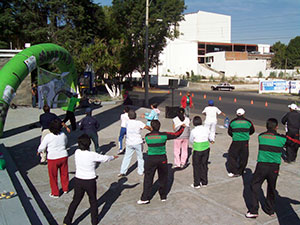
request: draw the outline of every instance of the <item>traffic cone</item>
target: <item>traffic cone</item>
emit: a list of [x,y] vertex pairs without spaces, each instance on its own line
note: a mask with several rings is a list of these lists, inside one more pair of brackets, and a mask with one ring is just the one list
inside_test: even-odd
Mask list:
[[220,95],[219,97],[219,101],[223,100],[222,99]]
[[266,100],[265,105],[265,107],[268,107],[268,104]]
[[204,94],[203,98],[206,99],[206,94]]
[[192,93],[192,97],[194,97],[194,93]]
[[182,92],[180,92],[180,96],[182,96]]
[[251,100],[251,104],[253,105],[253,100]]
[[234,100],[235,104],[237,101],[235,97]]

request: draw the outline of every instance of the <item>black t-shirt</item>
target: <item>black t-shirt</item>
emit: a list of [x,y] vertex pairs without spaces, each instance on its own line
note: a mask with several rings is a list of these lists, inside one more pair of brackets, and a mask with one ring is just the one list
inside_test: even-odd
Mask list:
[[40,116],[40,123],[42,127],[42,130],[47,129],[49,129],[49,126],[50,122],[54,120],[55,119],[59,119],[57,120],[61,121],[59,117],[55,114],[50,112],[49,113],[45,113],[41,115]]

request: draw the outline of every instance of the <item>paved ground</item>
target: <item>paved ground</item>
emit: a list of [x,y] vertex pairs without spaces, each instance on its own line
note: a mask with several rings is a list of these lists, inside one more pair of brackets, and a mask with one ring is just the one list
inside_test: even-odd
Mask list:
[[[249,183],[256,163],[257,149],[257,134],[265,129],[261,127],[256,127],[257,131],[252,137],[250,143],[250,154],[248,166],[243,177],[235,178],[228,178],[225,166],[227,151],[231,141],[224,128],[218,127],[216,142],[211,148],[209,170],[209,182],[208,187],[196,190],[190,187],[192,180],[192,164],[183,170],[171,170],[173,159],[173,142],[169,141],[167,146],[169,163],[169,190],[168,199],[165,203],[160,201],[157,191],[153,190],[154,195],[150,204],[141,206],[136,204],[142,192],[143,177],[137,174],[135,161],[136,157],[134,156],[127,178],[118,179],[118,175],[123,156],[114,161],[100,165],[97,169],[98,179],[97,184],[100,224],[128,225],[153,224],[175,225],[184,224],[228,224],[232,225],[249,224],[300,224],[300,200],[299,163],[291,164],[282,164],[277,186],[278,193],[276,207],[276,218],[268,217],[260,208],[258,219],[247,219],[243,216],[247,211],[247,206],[249,202]],[[61,224],[71,201],[73,193],[73,180],[75,168],[73,154],[76,147],[76,139],[80,134],[79,130],[69,135],[69,151],[70,193],[62,195],[59,199],[53,199],[48,196],[50,190],[46,166],[39,165],[36,151],[40,138],[40,128],[34,126],[42,110],[18,107],[18,109],[9,111],[5,126],[4,137],[0,140],[9,150],[26,182],[40,205],[50,224]],[[117,154],[117,142],[120,126],[119,117],[124,107],[117,105],[106,105],[93,111],[95,116],[100,122],[101,128],[98,133],[102,149],[110,155]],[[78,208],[74,218],[75,224],[90,224],[89,204],[86,196]],[[162,130],[171,130],[171,120],[164,118],[163,111],[160,119],[162,123]],[[83,117],[83,112],[77,111],[77,121]],[[148,110],[144,108],[138,108],[138,115]],[[52,111],[63,116],[63,111],[56,109]],[[265,184],[262,190],[266,190]]]

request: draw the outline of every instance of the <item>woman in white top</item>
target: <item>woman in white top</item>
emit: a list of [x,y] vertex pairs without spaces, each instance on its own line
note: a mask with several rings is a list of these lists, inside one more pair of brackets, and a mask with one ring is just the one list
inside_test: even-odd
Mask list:
[[87,134],[82,134],[78,139],[78,148],[75,152],[75,162],[76,168],[75,179],[74,194],[73,199],[68,209],[67,215],[65,217],[63,222],[68,225],[72,223],[72,220],[76,210],[81,201],[84,196],[85,192],[86,192],[89,198],[90,206],[91,210],[91,222],[93,225],[98,224],[98,218],[97,193],[96,180],[97,176],[95,171],[97,162],[107,162],[119,157],[117,156],[113,156],[101,155],[95,152],[90,152],[89,148],[91,141]]
[[59,191],[57,179],[58,177],[58,170],[60,170],[60,175],[62,188],[64,193],[68,192],[69,181],[68,170],[68,153],[66,149],[67,141],[67,136],[61,131],[62,127],[61,121],[54,119],[49,125],[49,129],[51,133],[47,134],[42,141],[38,148],[38,154],[46,149],[48,153],[47,157],[48,163],[48,169],[49,177],[51,192],[49,196],[54,198],[58,198],[60,194]]
[[174,168],[182,168],[186,165],[186,161],[188,156],[188,147],[190,131],[190,120],[186,115],[185,117],[185,112],[184,108],[180,108],[178,112],[178,116],[173,119],[173,127],[174,131],[176,131],[180,129],[181,125],[185,124],[185,128],[183,132],[178,138],[174,140]]
[[223,114],[221,115],[226,116],[226,114],[224,113],[214,105],[214,101],[213,100],[209,100],[208,102],[208,106],[206,107],[205,108],[202,113],[206,115],[206,117],[204,122],[204,126],[206,126],[209,130],[209,141],[213,144],[215,141],[215,133],[217,121],[217,115]]

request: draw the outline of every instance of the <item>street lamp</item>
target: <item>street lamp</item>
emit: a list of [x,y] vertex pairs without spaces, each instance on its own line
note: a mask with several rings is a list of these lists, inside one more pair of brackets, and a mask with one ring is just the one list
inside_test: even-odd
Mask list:
[[149,105],[149,92],[148,88],[149,82],[149,67],[148,50],[148,35],[149,17],[149,0],[146,0],[146,19],[145,23],[146,27],[145,42],[145,106],[148,107]]

